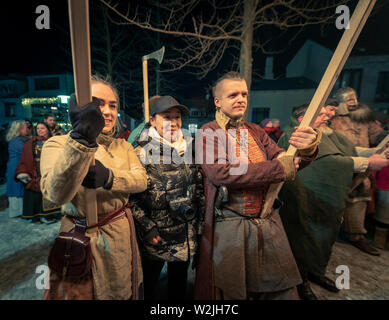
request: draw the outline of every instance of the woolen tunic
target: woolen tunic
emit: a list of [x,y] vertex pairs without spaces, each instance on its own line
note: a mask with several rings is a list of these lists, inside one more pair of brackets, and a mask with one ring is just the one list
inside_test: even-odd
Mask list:
[[[68,135],[52,137],[44,144],[41,161],[41,186],[43,195],[51,201],[60,204],[71,202],[77,210],[71,214],[77,214],[81,217],[86,217],[86,196],[85,189],[81,184],[89,169],[93,156],[105,166],[111,169],[114,176],[112,188],[108,190],[101,188],[96,188],[97,210],[99,214],[112,212],[127,204],[130,194],[145,191],[147,184],[146,173],[138,159],[132,146],[122,139],[114,139],[107,150],[101,145],[96,148],[88,148],[74,140]],[[114,299],[119,300],[132,298],[133,290],[139,290],[138,286],[143,278],[138,247],[131,244],[134,234],[130,232],[129,223],[126,217],[122,217],[109,224],[99,227],[96,233],[88,234],[91,238],[91,248],[93,256],[93,262],[92,266],[94,299]],[[62,221],[60,231],[69,232],[75,225],[65,217]],[[137,270],[137,283],[131,283],[134,279],[131,275],[133,265]],[[133,261],[134,257],[138,261]]]
[[[196,275],[195,298],[200,299],[215,299],[215,289],[221,291],[223,299],[247,299],[250,293],[266,293],[280,291],[291,288],[302,282],[278,213],[274,209],[269,217],[265,219],[246,217],[225,208],[218,210],[214,207],[217,188],[221,186],[227,186],[229,193],[247,189],[256,188],[267,191],[269,184],[282,182],[286,179],[287,173],[282,163],[276,157],[285,150],[278,147],[263,130],[254,124],[244,123],[260,149],[264,151],[265,161],[258,163],[249,163],[244,174],[230,175],[233,164],[229,161],[227,150],[218,150],[222,146],[215,140],[223,140],[223,133],[226,128],[226,121],[220,120],[221,112],[216,114],[216,120],[207,124],[202,127],[203,139],[197,138],[196,153],[204,156],[201,166],[205,177],[206,212],[200,250],[199,264]],[[310,158],[303,159],[302,167],[306,165],[313,160],[317,154],[313,154]],[[205,158],[208,153],[213,154],[213,163],[207,163]],[[216,219],[213,225],[213,215]],[[214,144],[210,143],[214,139]]]

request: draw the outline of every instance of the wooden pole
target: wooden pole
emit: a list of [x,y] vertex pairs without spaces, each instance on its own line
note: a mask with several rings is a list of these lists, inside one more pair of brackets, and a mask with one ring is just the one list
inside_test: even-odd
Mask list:
[[[69,16],[71,40],[74,82],[75,82],[75,93],[78,106],[84,106],[92,101],[91,88],[91,74],[90,51],[89,11],[88,0],[68,0],[69,10]],[[97,208],[96,193],[95,189],[86,189],[86,214],[88,226],[98,223],[97,212]],[[88,230],[88,233],[92,233],[98,230],[94,228]],[[95,162],[93,157],[91,165],[94,165]]]
[[377,145],[376,149],[377,148],[379,149],[384,147],[389,141],[389,134]]
[[[338,77],[354,46],[363,27],[375,4],[376,0],[360,0],[354,12],[350,21],[350,28],[345,30],[343,35],[324,74],[324,75],[312,99],[305,115],[299,126],[301,128],[311,126],[314,122],[318,114],[325,103]],[[271,184],[267,193],[264,206],[261,213],[261,218],[265,218],[270,215],[274,202],[283,184],[284,183]],[[297,149],[290,145],[285,155],[294,156],[296,153]]]
[[148,71],[147,58],[145,57],[143,57],[142,62],[143,79],[144,97],[144,112],[145,122],[146,124],[149,120],[149,102],[148,83]]

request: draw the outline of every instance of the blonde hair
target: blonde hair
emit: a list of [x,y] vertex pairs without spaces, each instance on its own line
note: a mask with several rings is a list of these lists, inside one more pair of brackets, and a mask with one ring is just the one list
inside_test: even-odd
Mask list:
[[6,135],[6,139],[8,142],[15,137],[20,136],[20,132],[19,132],[23,124],[26,125],[27,125],[25,121],[23,120],[16,120],[18,121],[13,121]]

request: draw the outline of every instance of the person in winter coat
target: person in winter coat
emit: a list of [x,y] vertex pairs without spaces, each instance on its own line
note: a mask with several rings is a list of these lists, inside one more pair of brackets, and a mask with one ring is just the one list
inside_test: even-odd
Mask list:
[[280,137],[282,134],[279,127],[279,120],[277,120],[278,122],[277,127],[274,126],[272,120],[268,118],[265,119],[260,122],[260,126],[270,137],[270,138],[276,142],[277,142]]
[[36,224],[48,223],[52,223],[56,221],[56,217],[60,214],[60,207],[43,199],[40,186],[41,173],[40,168],[40,159],[43,145],[51,136],[51,131],[46,123],[41,122],[36,125],[36,134],[31,139],[27,141],[23,148],[21,158],[14,175],[16,181],[21,181],[25,186],[25,190],[23,202],[23,213],[22,218],[27,219]]
[[[322,138],[320,143],[318,156],[312,164],[297,173],[294,180],[285,182],[278,195],[279,199],[286,204],[280,208],[280,215],[295,259],[301,275],[303,279],[303,283],[297,287],[301,298],[307,300],[316,300],[317,298],[310,285],[311,281],[330,291],[335,292],[339,291],[334,281],[326,276],[326,269],[331,256],[332,249],[340,230],[349,193],[354,176],[364,172],[368,169],[372,171],[379,170],[389,165],[389,160],[381,158],[378,154],[374,154],[375,149],[369,150],[370,155],[362,156],[358,153],[359,149],[346,137],[329,128],[327,124],[331,116],[326,107],[323,107],[312,126],[322,132]],[[289,126],[284,129],[285,132],[277,144],[282,148],[286,149],[290,146],[288,141],[295,127],[301,122],[308,108],[308,103],[294,109]]]
[[52,136],[61,135],[67,134],[65,133],[67,132],[60,127],[56,122],[55,116],[52,114],[46,114],[43,121],[48,124],[49,128],[51,132]]
[[[373,173],[375,184],[375,198],[376,202],[374,216],[373,216],[375,224],[374,242],[377,247],[381,249],[385,249],[387,242],[389,226],[389,167],[386,167],[381,170]],[[387,135],[389,131],[384,131],[378,138],[378,143],[382,141]],[[383,127],[387,127],[384,124]]]
[[19,216],[23,214],[23,206],[24,186],[22,182],[14,180],[14,176],[16,168],[20,160],[23,148],[27,140],[29,139],[28,134],[28,129],[27,125],[25,121],[20,120],[12,122],[11,126],[6,136],[6,140],[8,141],[8,150],[9,158],[7,164],[6,176],[7,180],[7,189],[6,193],[8,197],[9,205],[8,213],[10,217],[15,217]]
[[159,276],[165,262],[168,262],[168,299],[180,300],[185,298],[187,282],[187,271],[190,259],[195,254],[197,247],[197,238],[201,231],[201,218],[204,205],[204,198],[202,190],[202,178],[192,158],[192,138],[189,133],[183,136],[181,117],[189,112],[187,107],[180,104],[171,96],[162,96],[151,105],[150,112],[150,125],[146,127],[135,142],[137,146],[136,151],[147,172],[148,180],[148,187],[145,192],[134,195],[130,200],[140,244],[142,255],[145,289],[145,299],[154,299]]
[[[370,148],[376,145],[376,139],[384,130],[374,120],[374,115],[372,110],[367,104],[359,103],[356,91],[352,88],[347,87],[336,90],[335,97],[339,105],[336,114],[331,120],[330,127],[337,132],[343,134],[357,146],[364,148]],[[348,242],[362,251],[371,255],[379,256],[380,252],[373,247],[366,241],[365,236],[367,232],[364,225],[365,223],[366,211],[368,204],[371,200],[371,182],[369,177],[366,177],[360,185],[353,191],[348,200],[346,210],[344,216],[344,229]]]
[[[61,222],[60,232],[74,232],[75,225],[86,225],[87,197],[86,189],[96,189],[98,224],[92,228],[88,223],[86,235],[90,238],[90,246],[93,257],[91,271],[87,276],[73,281],[50,269],[50,288],[44,292],[44,299],[61,299],[132,300],[141,299],[143,294],[142,286],[143,278],[139,251],[132,217],[127,205],[130,194],[145,191],[147,184],[146,173],[136,155],[132,146],[123,139],[115,139],[116,126],[119,104],[118,95],[112,84],[100,78],[93,77],[91,88],[93,101],[85,106],[78,106],[73,93],[69,105],[69,116],[74,130],[65,135],[52,137],[43,147],[41,167],[42,175],[41,186],[44,197],[55,203],[62,204],[65,215]],[[96,165],[89,166],[94,156]]]

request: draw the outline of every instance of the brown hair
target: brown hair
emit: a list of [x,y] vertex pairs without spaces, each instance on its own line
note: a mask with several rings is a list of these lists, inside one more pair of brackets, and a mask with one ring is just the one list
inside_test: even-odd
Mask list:
[[103,76],[96,74],[95,74],[91,76],[91,82],[94,83],[102,83],[110,87],[114,93],[115,96],[117,101],[117,107],[119,110],[120,106],[120,103],[119,98],[118,91],[115,85],[112,81],[109,76]]
[[38,132],[37,129],[38,125],[42,125],[45,126],[48,132],[48,138],[52,137],[52,133],[47,123],[46,123],[42,121],[41,121],[37,123],[34,129],[34,135],[37,136],[38,136]]
[[242,74],[239,73],[234,71],[231,71],[224,74],[216,80],[213,86],[212,87],[212,93],[215,98],[216,96],[216,88],[218,84],[224,80],[236,80],[240,81],[245,80],[245,79]]
[[[106,85],[110,87],[112,90],[116,98],[117,102],[117,108],[119,112],[120,107],[120,103],[119,98],[118,91],[115,85],[112,81],[110,77],[108,75],[104,76],[97,74],[95,74],[91,76],[91,83],[101,83]],[[120,132],[122,129],[122,125],[119,116],[118,116],[114,125],[114,129],[116,134]]]

